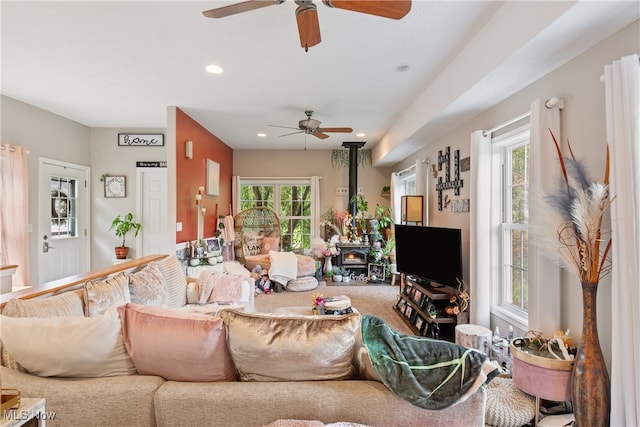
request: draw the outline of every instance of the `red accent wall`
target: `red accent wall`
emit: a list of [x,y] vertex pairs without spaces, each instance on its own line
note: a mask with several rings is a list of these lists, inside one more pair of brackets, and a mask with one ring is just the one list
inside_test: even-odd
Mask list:
[[[206,209],[204,228],[204,237],[213,237],[217,224],[216,215],[226,215],[230,213],[233,164],[233,150],[222,141],[203,127],[184,112],[176,108],[176,133],[177,207],[176,218],[177,222],[182,222],[182,231],[176,233],[176,243],[197,239],[197,223],[195,198],[199,186],[205,186],[205,193],[203,197],[203,205]],[[218,197],[206,195],[206,159],[210,159],[220,164],[220,189]],[[186,159],[186,140],[193,140],[193,159]]]

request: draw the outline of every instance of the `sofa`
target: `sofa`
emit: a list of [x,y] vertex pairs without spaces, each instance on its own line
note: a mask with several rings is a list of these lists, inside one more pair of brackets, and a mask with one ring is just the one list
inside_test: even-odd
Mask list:
[[[49,426],[265,426],[280,420],[314,420],[324,423],[350,422],[371,426],[483,426],[486,400],[485,387],[479,387],[459,403],[440,410],[423,409],[398,396],[373,375],[360,335],[361,317],[357,312],[338,316],[307,316],[252,312],[252,304],[219,304],[212,310],[196,310],[187,303],[188,282],[178,274],[176,257],[166,255],[146,264],[126,262],[105,270],[109,274],[99,280],[93,272],[74,277],[67,288],[59,281],[54,294],[22,299],[12,299],[2,307],[0,387],[19,389],[23,397],[45,397]],[[149,283],[134,291],[130,275],[150,270],[162,275],[164,295],[154,298]],[[110,340],[119,347],[105,356],[91,350]],[[117,287],[116,298],[99,295],[108,286]],[[21,360],[29,363],[29,370],[19,364]],[[89,279],[80,286],[82,277]]]

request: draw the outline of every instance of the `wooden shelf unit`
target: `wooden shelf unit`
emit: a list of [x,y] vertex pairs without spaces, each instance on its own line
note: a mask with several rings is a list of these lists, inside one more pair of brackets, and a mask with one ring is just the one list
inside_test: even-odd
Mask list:
[[[451,305],[450,299],[457,294],[457,290],[447,286],[435,287],[427,283],[420,283],[403,274],[401,276],[399,297],[394,310],[416,335],[437,338],[451,341],[455,341],[455,328],[458,323],[465,323],[466,313],[451,316],[444,313],[445,306]],[[435,309],[437,314],[434,318],[429,315],[429,309]],[[436,336],[434,333],[439,329]]]

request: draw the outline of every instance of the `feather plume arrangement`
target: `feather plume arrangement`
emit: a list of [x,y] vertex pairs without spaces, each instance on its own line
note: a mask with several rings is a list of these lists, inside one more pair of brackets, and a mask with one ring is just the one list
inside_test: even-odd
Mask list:
[[602,225],[604,216],[611,203],[609,195],[609,153],[607,148],[605,175],[603,182],[593,181],[584,163],[576,159],[569,143],[570,157],[562,157],[560,146],[552,132],[551,134],[559,157],[562,173],[557,188],[543,199],[552,210],[544,217],[545,227],[536,227],[541,238],[549,245],[553,240],[564,266],[575,270],[581,282],[590,283],[598,283],[600,277],[607,274],[610,270],[609,252],[611,247],[611,239],[604,240]]

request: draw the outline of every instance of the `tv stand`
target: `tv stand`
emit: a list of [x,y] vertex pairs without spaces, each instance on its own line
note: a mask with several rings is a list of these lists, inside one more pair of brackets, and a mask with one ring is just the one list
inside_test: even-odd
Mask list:
[[445,314],[445,308],[451,304],[450,299],[458,294],[457,290],[449,286],[438,284],[434,286],[430,281],[414,276],[402,274],[401,277],[399,297],[394,309],[415,335],[447,340],[453,342],[455,338],[455,328],[458,323],[468,323],[468,313],[464,312],[454,315]]

